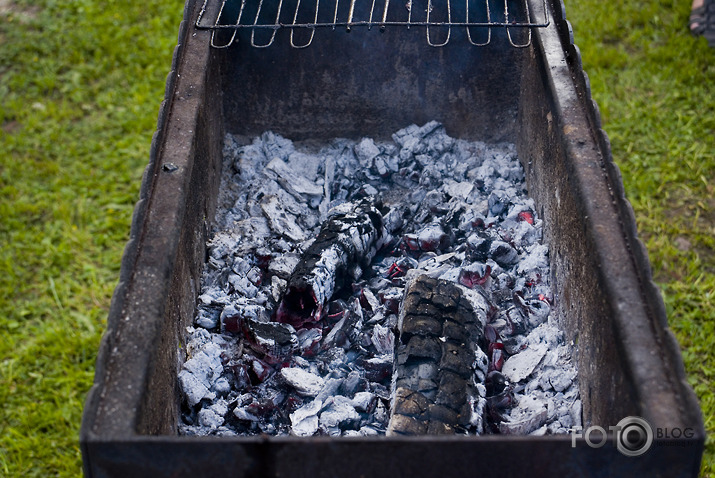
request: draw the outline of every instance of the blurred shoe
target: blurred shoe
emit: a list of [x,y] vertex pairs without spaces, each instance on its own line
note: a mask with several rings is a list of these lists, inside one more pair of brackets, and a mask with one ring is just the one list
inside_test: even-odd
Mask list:
[[[715,47],[715,0],[705,0],[697,7],[693,6],[689,21],[689,26],[691,33],[695,36],[704,36],[711,47]],[[698,2],[694,2],[695,6]]]

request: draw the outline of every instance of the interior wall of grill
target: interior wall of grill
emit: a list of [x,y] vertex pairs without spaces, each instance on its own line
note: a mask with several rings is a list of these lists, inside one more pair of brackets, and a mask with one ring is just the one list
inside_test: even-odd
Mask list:
[[[628,346],[615,335],[613,299],[609,298],[599,267],[596,249],[606,245],[594,243],[590,230],[596,226],[585,210],[584,202],[593,200],[574,177],[575,164],[583,159],[573,156],[567,157],[566,140],[563,135],[564,121],[554,99],[555,92],[549,87],[542,54],[535,50],[527,59],[522,80],[522,91],[516,140],[518,153],[525,170],[528,189],[544,222],[544,241],[549,244],[551,279],[556,307],[551,311],[565,332],[565,342],[573,345],[579,374],[580,397],[582,401],[584,427],[592,425],[608,426],[627,416],[647,414],[639,405],[638,386],[630,376],[629,365],[621,349]],[[584,144],[589,141],[593,132],[585,128],[580,131]],[[620,234],[620,230],[611,230],[613,238]]]
[[[289,30],[278,30],[273,46],[263,49],[249,48],[250,32],[240,32],[239,45],[223,50],[224,113],[228,132],[251,135],[271,130],[292,139],[372,136],[388,140],[390,134],[412,123],[423,124],[433,119],[445,124],[449,134],[462,138],[501,141],[513,139],[520,91],[520,74],[524,51],[508,46],[503,29],[493,29],[492,45],[484,48],[465,46],[467,42],[465,30],[453,28],[449,44],[443,48],[428,47],[425,28],[387,28],[383,33],[377,28],[368,31],[365,27],[349,32],[318,29],[310,47],[303,49],[291,48]],[[304,31],[296,31],[294,43],[306,42]],[[446,33],[433,29],[434,38]]]

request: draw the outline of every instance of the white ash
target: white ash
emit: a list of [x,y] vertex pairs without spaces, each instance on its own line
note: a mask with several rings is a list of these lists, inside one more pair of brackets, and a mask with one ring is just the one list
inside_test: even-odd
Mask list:
[[288,386],[294,388],[299,395],[307,397],[315,397],[322,389],[325,381],[320,376],[298,367],[285,367],[280,370],[281,375]]
[[[397,315],[407,280],[422,273],[484,291],[494,309],[489,322],[503,342],[503,372],[514,395],[513,403],[490,428],[484,389],[472,404],[472,429],[463,433],[564,433],[582,420],[577,373],[572,359],[573,347],[563,343],[563,333],[549,313],[552,298],[547,245],[541,244],[542,222],[525,190],[523,173],[512,144],[493,145],[450,138],[438,122],[411,126],[394,133],[392,142],[337,139],[321,144],[297,144],[270,131],[250,140],[226,135],[224,147],[224,168],[215,228],[212,232],[195,319],[186,336],[186,359],[178,376],[183,399],[180,435],[297,435],[368,436],[384,434],[388,420]],[[372,196],[381,197],[384,227],[394,240],[370,262],[350,271],[355,279],[332,296],[319,323],[298,330],[255,327],[257,323],[269,323],[286,290],[289,278],[332,210],[341,211],[357,200]],[[493,362],[486,345],[476,354]]]

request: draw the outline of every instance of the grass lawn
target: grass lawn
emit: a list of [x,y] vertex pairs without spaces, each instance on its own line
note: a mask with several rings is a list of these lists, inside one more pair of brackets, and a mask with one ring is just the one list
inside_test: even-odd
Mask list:
[[92,382],[99,341],[105,326],[111,294],[118,278],[119,265],[150,144],[183,10],[182,0],[47,0],[0,2],[0,188],[0,398],[0,476],[76,476],[82,474],[78,435],[84,398]]
[[[81,473],[78,432],[84,398],[93,379],[93,368],[140,183],[183,10],[182,0],[157,0],[0,0],[0,404],[0,476],[75,476]],[[701,401],[708,431],[715,434],[715,183],[715,49],[709,49],[703,39],[693,39],[686,30],[689,2],[566,0],[567,9],[613,149],[668,308],[670,323],[682,346],[688,376]],[[703,475],[715,477],[715,441],[709,439],[703,466]]]

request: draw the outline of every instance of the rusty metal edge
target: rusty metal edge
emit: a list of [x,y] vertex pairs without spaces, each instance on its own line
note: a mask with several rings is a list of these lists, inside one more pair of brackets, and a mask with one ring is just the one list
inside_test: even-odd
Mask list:
[[611,476],[659,476],[671,478],[691,475],[690,471],[680,466],[689,447],[697,446],[696,440],[680,439],[677,445],[657,438],[643,455],[631,458],[618,451],[614,436],[609,433],[600,447],[590,446],[583,437],[574,439],[567,435],[538,437],[493,435],[477,437],[450,436],[364,437],[336,440],[329,437],[298,438],[294,437],[167,437],[139,436],[129,439],[94,440],[90,445],[100,461],[98,476],[125,476],[157,478],[163,476],[196,478],[203,476],[269,477],[280,476],[315,478],[338,476],[345,477],[392,477],[475,476],[504,478],[510,476],[549,476],[560,475],[572,477]]
[[[107,322],[107,327],[102,337],[96,360],[94,381],[85,399],[79,436],[83,462],[83,469],[86,476],[91,476],[91,454],[88,449],[88,443],[99,439],[98,435],[94,432],[99,405],[113,348],[116,343],[122,315],[127,308],[128,286],[132,279],[140,253],[141,237],[145,230],[147,212],[152,199],[152,193],[156,192],[154,186],[161,166],[158,161],[165,140],[167,127],[169,123],[169,114],[172,109],[180,63],[182,62],[187,37],[192,30],[190,21],[194,14],[196,0],[188,0],[185,5],[182,20],[179,25],[177,44],[173,51],[171,67],[167,76],[164,96],[159,109],[157,121],[157,128],[152,137],[150,149],[149,162],[144,170],[139,193],[139,198],[135,206],[131,222],[130,235],[123,252],[118,282],[112,296]],[[131,432],[131,424],[127,423],[127,434],[133,436]]]

